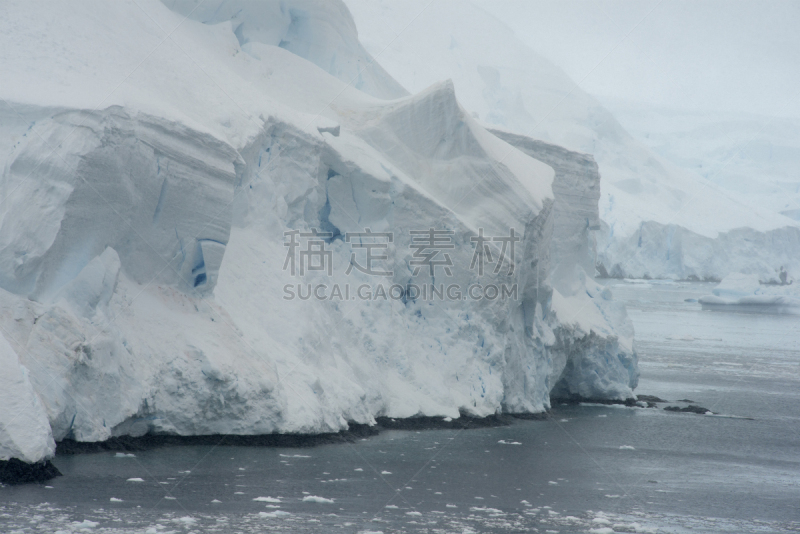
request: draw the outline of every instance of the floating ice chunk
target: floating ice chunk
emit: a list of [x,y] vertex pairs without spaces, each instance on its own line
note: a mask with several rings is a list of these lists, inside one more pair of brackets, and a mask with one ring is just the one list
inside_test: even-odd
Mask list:
[[223,502],[217,499],[213,499],[211,502],[211,503],[216,504]]
[[119,458],[130,458],[135,457],[135,454],[131,453],[129,453],[117,452],[114,456],[114,457]]
[[548,481],[548,484],[553,485],[558,485],[558,482],[554,481]]
[[83,520],[85,521],[79,522],[74,522],[72,523],[75,528],[84,529],[91,529],[96,527],[100,524],[98,522],[94,522],[87,519]]
[[796,283],[774,286],[761,285],[758,276],[734,273],[725,277],[712,291],[712,295],[702,297],[698,300],[704,309],[719,311],[728,311],[781,314],[800,314],[800,287]]
[[130,478],[125,481],[129,482],[144,482],[144,479],[136,477],[132,478]]
[[276,503],[280,503],[281,501],[280,499],[271,497],[270,496],[262,497],[257,497],[252,500],[254,501],[263,502]]
[[333,504],[335,500],[312,495],[308,495],[303,497],[303,502],[309,502],[329,504]]
[[117,498],[113,497],[111,497],[110,500],[110,502],[123,502],[122,499]]
[[405,515],[416,516],[422,516],[422,513],[421,513],[417,511],[410,511],[405,513],[407,514]]
[[483,512],[493,514],[503,514],[502,510],[496,509],[497,508],[483,507],[470,507],[470,511],[475,512]]
[[399,507],[395,505],[393,505],[389,504],[391,505],[386,505],[385,508],[390,509],[398,509]]
[[522,443],[520,442],[515,441],[499,440],[498,442],[499,444],[510,445],[522,445]]
[[621,450],[635,450],[635,447],[628,445],[622,445],[618,448]]
[[384,470],[385,471],[381,471],[381,475],[391,475],[392,473],[392,472]]
[[359,472],[363,472],[363,469],[361,468],[355,468],[354,471]]
[[276,510],[271,512],[259,512],[258,516],[261,518],[278,518],[287,517],[291,515],[291,513],[284,511],[280,510]]

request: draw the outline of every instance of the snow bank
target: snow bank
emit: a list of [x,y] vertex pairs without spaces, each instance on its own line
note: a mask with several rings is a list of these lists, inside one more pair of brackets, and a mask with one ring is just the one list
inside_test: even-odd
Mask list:
[[[0,49],[9,51],[9,83],[0,90],[4,116],[15,117],[0,130],[3,162],[0,216],[0,324],[10,348],[2,366],[12,370],[14,396],[39,409],[39,424],[28,418],[29,449],[20,451],[11,435],[8,454],[35,460],[52,454],[52,438],[90,441],[155,432],[185,435],[339,431],[352,422],[372,424],[376,417],[488,415],[501,411],[540,411],[549,407],[551,390],[567,395],[625,397],[635,385],[636,362],[624,313],[584,273],[591,246],[589,229],[596,224],[597,174],[591,159],[548,146],[540,153],[522,152],[484,129],[458,103],[452,82],[438,83],[415,95],[385,101],[343,84],[361,53],[349,15],[339,2],[250,3],[243,0],[193,9],[193,2],[142,2],[54,3],[46,10],[22,1],[9,5],[16,27],[0,19]],[[290,236],[326,232],[315,244],[327,253],[325,268],[294,272]],[[435,268],[419,261],[432,256],[413,241],[432,228],[446,236],[448,262]],[[356,269],[368,231],[389,235],[372,273]],[[472,267],[480,235],[514,238],[515,255],[503,255],[499,242],[490,242],[481,256],[492,263],[483,273]],[[360,88],[383,97],[390,85],[376,65]],[[476,284],[515,291],[506,298],[473,298],[467,290]],[[33,50],[20,27],[39,38]],[[579,237],[555,245],[552,239],[573,233]],[[104,78],[123,80],[104,93]],[[338,60],[320,69],[333,50]],[[349,296],[334,299],[333,286]]]

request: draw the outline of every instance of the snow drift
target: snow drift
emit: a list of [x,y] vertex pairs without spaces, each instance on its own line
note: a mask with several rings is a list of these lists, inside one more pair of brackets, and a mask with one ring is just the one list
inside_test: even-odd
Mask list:
[[[0,21],[0,47],[9,82],[2,87],[3,109],[0,232],[0,321],[4,378],[0,457],[36,461],[53,453],[53,440],[93,441],[156,432],[184,435],[335,431],[382,416],[399,417],[542,411],[550,405],[550,395],[630,398],[638,376],[630,324],[623,309],[587,275],[599,179],[592,159],[551,146],[520,150],[484,129],[461,108],[448,81],[409,96],[365,55],[345,7],[337,2],[254,3],[243,1],[200,6],[191,2],[54,2],[45,11],[26,2],[11,3],[10,16]],[[327,263],[293,273],[292,236],[310,236]],[[479,235],[514,237],[515,255],[504,255],[498,242],[490,242],[477,258],[493,262],[482,273],[471,267]],[[433,230],[446,237],[446,264],[430,265],[431,251],[420,249],[414,237]],[[387,237],[376,263],[378,274],[355,268],[364,245],[379,234]],[[472,298],[467,289],[475,285],[514,288],[513,296]],[[455,287],[438,300],[413,289]],[[347,84],[356,67],[364,83]],[[352,293],[336,299],[333,286]],[[570,232],[578,237],[555,243]]]

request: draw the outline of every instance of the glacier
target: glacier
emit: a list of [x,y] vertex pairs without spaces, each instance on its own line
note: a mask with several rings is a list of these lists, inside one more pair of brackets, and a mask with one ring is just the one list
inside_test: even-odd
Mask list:
[[[732,132],[729,119],[715,138],[699,143],[697,134],[683,131],[700,122],[696,117],[688,122],[671,115],[671,122],[651,111],[645,116],[627,111],[624,105],[617,106],[638,134],[645,128],[653,137],[652,147],[632,136],[610,111],[556,66],[523,43],[511,29],[475,2],[452,0],[391,2],[387,0],[345,0],[357,22],[366,50],[381,54],[381,64],[406,87],[415,92],[444,76],[453,79],[462,105],[487,128],[500,128],[594,156],[602,176],[599,205],[601,223],[596,229],[598,274],[617,277],[719,280],[735,272],[758,274],[763,282],[774,281],[778,268],[799,265],[800,222],[792,218],[796,184],[787,179],[754,195],[754,160],[764,162],[764,142],[748,142],[762,127]],[[775,168],[784,176],[790,175],[797,126],[771,124],[768,132],[775,141]],[[713,174],[684,164],[671,153],[690,143],[695,160],[700,152],[713,163],[720,161]],[[737,151],[719,149],[723,140],[730,145],[732,135]],[[751,184],[749,189],[731,183],[746,180]],[[773,162],[772,149],[768,147],[769,161]],[[674,146],[674,151],[656,144]],[[424,63],[412,60],[424,56]]]
[[[53,456],[55,443],[65,438],[87,442],[152,433],[185,435],[337,432],[354,423],[374,424],[376,417],[485,415],[543,411],[558,397],[628,399],[639,379],[632,327],[622,305],[592,278],[601,176],[591,156],[502,131],[490,131],[463,109],[449,80],[409,95],[361,46],[352,18],[342,2],[288,2],[82,1],[67,5],[52,1],[45,10],[24,1],[11,1],[0,28],[4,83],[0,89],[0,193],[0,354],[3,370],[0,398],[0,458],[35,462]],[[309,269],[300,276],[286,270],[293,235],[325,233],[316,243],[327,251],[328,269]],[[451,270],[418,268],[413,231],[446,231]],[[367,231],[392,236],[379,259],[381,277],[354,269],[354,244],[368,241]],[[466,267],[475,259],[475,236],[507,236],[515,230],[516,256],[505,257],[495,243],[486,246],[498,265],[480,273]],[[306,288],[380,287],[389,287],[389,297],[372,288],[369,298],[302,298]],[[515,299],[467,298],[466,287],[516,287]],[[421,298],[411,287],[444,287],[462,288],[448,298]]]

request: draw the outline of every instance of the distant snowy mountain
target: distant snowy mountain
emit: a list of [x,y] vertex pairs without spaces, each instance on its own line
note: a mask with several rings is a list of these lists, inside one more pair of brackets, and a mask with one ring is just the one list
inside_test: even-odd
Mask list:
[[114,436],[163,432],[185,435],[339,431],[352,422],[373,423],[376,417],[487,415],[499,412],[537,412],[550,406],[550,395],[628,399],[639,378],[632,329],[623,307],[589,277],[600,178],[591,157],[518,136],[503,142],[461,108],[451,82],[440,82],[410,96],[363,50],[346,7],[339,1],[91,1],[33,3],[21,0],[6,2],[0,25],[0,126],[0,366],[0,460],[15,457],[32,463],[53,454],[53,440],[97,441]]
[[[598,260],[605,270],[625,276],[720,278],[731,269],[757,273],[767,280],[785,260],[800,264],[800,250],[779,248],[788,242],[800,240],[798,223],[766,206],[717,183],[695,169],[681,167],[635,139],[621,126],[614,116],[559,69],[520,42],[508,27],[472,3],[453,0],[391,2],[387,0],[346,0],[359,26],[359,34],[366,47],[408,90],[417,91],[443,78],[453,79],[460,102],[482,122],[594,155],[600,167],[601,181],[600,217],[605,223],[598,233]],[[707,243],[716,239],[720,233],[744,227],[753,229],[756,235],[786,227],[787,239],[763,238],[740,258],[726,255],[726,262],[707,262]],[[679,249],[669,237],[677,231],[690,235]],[[650,243],[645,253],[639,245],[647,236],[658,240]],[[643,225],[658,225],[658,232],[642,233]],[[735,248],[747,250],[746,243],[736,243]]]
[[716,112],[697,112],[655,108],[621,100],[610,100],[609,104],[614,114],[634,137],[656,153],[682,167],[693,171],[716,184],[722,189],[748,199],[750,203],[775,212],[781,213],[795,220],[800,220],[800,172],[797,165],[800,160],[800,119],[788,117],[772,117]]

